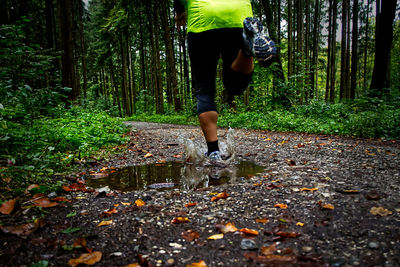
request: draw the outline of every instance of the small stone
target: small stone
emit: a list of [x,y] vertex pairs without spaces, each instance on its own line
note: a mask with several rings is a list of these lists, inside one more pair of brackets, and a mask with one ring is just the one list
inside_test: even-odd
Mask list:
[[258,247],[255,241],[254,241],[250,239],[242,239],[240,246],[241,249],[244,250],[254,250],[258,249]]
[[177,243],[169,243],[170,246],[176,249],[181,249],[182,247],[182,245]]
[[370,242],[368,245],[369,248],[374,249],[375,249],[379,247],[379,244],[375,242]]
[[112,256],[119,257],[123,255],[123,253],[121,252],[113,252],[115,253],[111,253],[110,256]]
[[170,266],[174,265],[175,261],[173,258],[171,258],[167,260],[168,265]]
[[330,267],[341,267],[345,265],[346,263],[347,262],[343,259],[339,258],[340,259],[335,259],[331,261],[330,262]]
[[308,252],[312,251],[313,248],[311,247],[306,246],[302,247],[302,250],[306,252]]
[[57,193],[56,192],[52,192],[48,194],[48,198],[53,198],[57,197]]
[[167,252],[164,250],[160,250],[159,253],[161,254],[165,254]]

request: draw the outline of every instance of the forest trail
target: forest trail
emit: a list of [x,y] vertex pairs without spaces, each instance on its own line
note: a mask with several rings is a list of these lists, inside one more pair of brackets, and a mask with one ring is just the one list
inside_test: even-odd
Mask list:
[[[251,266],[263,265],[288,266],[371,266],[375,265],[400,266],[400,149],[399,142],[347,138],[332,136],[295,133],[281,133],[241,129],[237,131],[236,146],[239,160],[255,162],[265,168],[262,173],[229,183],[193,190],[178,187],[166,190],[147,189],[133,192],[63,192],[73,202],[46,209],[48,213],[43,224],[31,234],[9,234],[1,236],[2,252],[0,262],[9,266],[48,261],[50,266],[64,266],[84,253],[98,266],[124,266],[135,263],[145,266]],[[184,160],[183,147],[178,141],[179,136],[203,140],[199,127],[137,122],[127,122],[132,128],[129,146],[121,146],[119,155],[100,163],[93,163],[86,173],[109,175],[110,171],[126,166]],[[228,129],[220,129],[218,133],[223,141]],[[82,177],[81,173],[68,178],[74,180]],[[29,211],[24,214],[18,213],[21,219],[30,215]],[[207,265],[190,265],[203,261]]]

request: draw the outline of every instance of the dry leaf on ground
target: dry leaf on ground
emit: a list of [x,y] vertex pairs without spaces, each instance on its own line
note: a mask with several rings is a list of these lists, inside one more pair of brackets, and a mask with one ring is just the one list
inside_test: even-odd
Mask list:
[[146,204],[143,200],[139,199],[135,201],[135,204],[139,207],[144,206]]
[[204,263],[206,262],[202,260],[199,262],[195,262],[189,265],[186,265],[186,267],[207,267],[206,263]]
[[225,191],[220,193],[219,193],[215,196],[211,198],[211,201],[216,201],[220,199],[225,199],[229,196]]
[[219,224],[216,225],[217,230],[224,234],[230,232],[235,232],[239,230],[235,227],[235,225],[234,224],[229,222],[225,225]]
[[257,223],[260,223],[264,224],[269,222],[269,219],[267,218],[258,218],[255,220]]
[[197,205],[196,201],[195,203],[189,203],[185,204],[185,207],[192,207]]
[[222,239],[224,236],[224,234],[214,234],[216,235],[209,236],[208,239],[211,240],[215,240]]
[[189,230],[191,229],[188,230],[181,233],[182,236],[185,240],[190,242],[194,240],[199,238],[200,237],[199,233],[193,230]]
[[302,188],[299,190],[304,191],[311,191],[312,192],[318,190],[318,188]]
[[95,251],[91,253],[87,253],[81,254],[82,255],[78,258],[69,260],[68,264],[74,267],[79,265],[80,264],[92,265],[100,261],[102,257],[102,253],[98,251]]
[[98,227],[102,226],[106,226],[112,224],[113,221],[111,220],[107,220],[109,221],[102,221],[96,226],[100,226]]
[[287,209],[289,207],[285,204],[280,203],[276,204],[273,206],[276,207],[283,209]]
[[2,214],[9,215],[13,210],[16,202],[18,198],[14,199],[7,201],[3,203],[2,204],[0,207],[0,211]]
[[177,217],[173,219],[172,218],[171,223],[175,224],[182,223],[186,223],[191,221],[186,217]]
[[250,235],[257,235],[260,233],[256,230],[247,228],[244,228],[240,229],[240,232]]
[[391,215],[392,213],[393,212],[389,210],[382,207],[373,207],[372,209],[371,207],[370,213],[374,215],[385,216]]

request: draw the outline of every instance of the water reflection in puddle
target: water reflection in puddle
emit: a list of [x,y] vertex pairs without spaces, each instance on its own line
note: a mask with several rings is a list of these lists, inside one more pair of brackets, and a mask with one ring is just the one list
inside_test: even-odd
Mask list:
[[244,161],[232,166],[222,168],[207,166],[202,166],[191,164],[184,164],[180,162],[169,162],[161,164],[157,163],[153,164],[125,167],[113,173],[110,173],[107,177],[95,179],[90,179],[87,181],[88,185],[97,188],[108,186],[111,190],[130,191],[148,188],[165,188],[182,187],[186,189],[192,189],[223,184],[229,182],[235,182],[236,179],[242,177],[247,178],[263,172],[264,168],[253,163]]

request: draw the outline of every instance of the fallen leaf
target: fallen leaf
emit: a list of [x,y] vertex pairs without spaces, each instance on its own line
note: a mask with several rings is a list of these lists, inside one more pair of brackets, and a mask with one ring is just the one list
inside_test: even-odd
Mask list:
[[355,193],[359,193],[359,190],[351,189],[346,189],[348,190],[343,190],[343,193],[347,193],[350,194]]
[[371,207],[370,213],[374,215],[385,216],[391,215],[392,213],[393,212],[389,210],[382,207],[373,207],[372,209]]
[[261,219],[257,218],[255,221],[258,223],[260,223],[264,224],[269,222],[269,219],[267,218],[259,218]]
[[27,236],[29,235],[39,228],[45,225],[47,223],[42,219],[37,219],[33,222],[15,226],[0,226],[0,229],[5,233],[7,233],[14,234],[18,236]]
[[312,192],[318,190],[318,188],[302,188],[299,190],[304,191],[311,191]]
[[266,256],[260,256],[258,255],[254,252],[244,253],[244,257],[249,260],[253,261],[259,264],[262,264],[270,266],[291,266],[290,263],[293,264],[295,263],[297,258],[294,256],[286,256],[274,255],[274,254]]
[[174,155],[171,157],[176,158],[181,158],[183,156],[179,154],[175,154],[177,155]]
[[267,247],[261,247],[261,252],[260,250],[261,255],[266,256],[271,255],[277,250],[276,245],[277,244],[272,244],[274,245],[271,245]]
[[135,202],[135,204],[139,207],[144,206],[146,204],[143,200],[139,199],[138,198]]
[[240,232],[250,235],[257,235],[260,233],[256,230],[246,228],[242,228],[241,230],[240,228]]
[[117,203],[112,205],[115,207],[118,207],[120,205]]
[[121,202],[122,205],[126,206],[130,206],[131,204],[131,202]]
[[39,199],[34,199],[33,202],[35,206],[46,208],[51,207],[57,206],[59,204],[56,202],[52,202],[47,198],[41,198]]
[[257,187],[262,185],[262,182],[257,183],[253,184],[254,187]]
[[301,148],[305,146],[303,143],[299,143],[297,146],[297,148]]
[[197,203],[189,203],[185,204],[185,207],[192,207],[197,205]]
[[331,204],[324,204],[321,206],[324,210],[325,209],[333,210],[334,208],[335,207]]
[[218,201],[220,199],[225,199],[229,196],[226,192],[226,191],[219,193],[215,196],[211,198],[211,201]]
[[278,231],[280,232],[276,232],[275,235],[288,238],[294,238],[300,236],[300,234],[293,232],[286,232]]
[[224,235],[225,234],[217,234],[210,236],[206,239],[213,240],[223,239]]
[[198,232],[192,230],[188,230],[181,233],[181,234],[184,239],[189,242],[193,241],[194,240],[199,238],[200,236]]
[[2,204],[0,207],[0,211],[2,214],[9,215],[13,210],[16,202],[18,198],[10,200],[9,200],[3,203]]
[[148,152],[144,157],[145,158],[153,157],[153,155],[152,154]]
[[112,224],[113,221],[111,220],[107,220],[109,221],[102,221],[97,225],[98,227],[102,226],[106,226]]
[[217,230],[220,231],[220,232],[226,234],[224,233],[234,232],[238,231],[238,230],[233,223],[228,222],[226,225],[218,224],[216,226]]
[[297,222],[296,225],[301,227],[304,226],[304,223],[301,222]]
[[102,253],[98,251],[93,251],[95,252],[81,254],[79,258],[69,260],[68,264],[74,267],[79,265],[80,264],[92,265],[100,261],[102,257]]
[[103,212],[102,213],[100,216],[104,217],[104,216],[108,217],[106,216],[111,216],[113,214],[118,213],[118,211],[115,207],[113,208]]
[[189,265],[186,265],[186,267],[207,267],[206,263],[204,263],[206,262],[202,260],[199,262],[195,262]]
[[191,221],[186,217],[177,217],[173,219],[172,218],[171,223],[175,224],[182,223],[186,223]]
[[130,264],[123,267],[140,267],[140,264],[136,263],[132,263],[134,264]]
[[91,189],[87,189],[84,185],[84,184],[73,183],[68,186],[64,185],[62,186],[63,190],[70,192],[70,191],[75,192],[79,191],[86,192],[92,192],[95,190]]
[[287,209],[289,207],[285,204],[280,203],[276,204],[273,206],[276,207],[283,209]]

